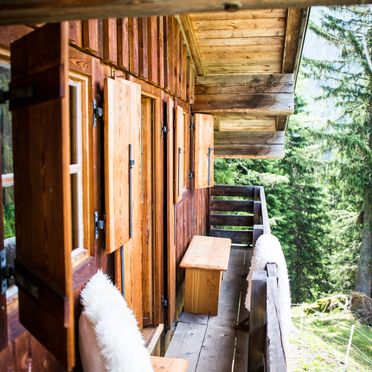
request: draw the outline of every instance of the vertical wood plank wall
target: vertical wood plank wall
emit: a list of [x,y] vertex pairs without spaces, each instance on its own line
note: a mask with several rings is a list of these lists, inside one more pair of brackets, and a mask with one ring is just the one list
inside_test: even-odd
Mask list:
[[[149,92],[163,101],[176,100],[188,113],[194,96],[194,80],[195,72],[176,18],[169,16],[162,17],[133,18],[79,21],[71,21],[69,37],[70,70],[89,77],[89,105],[92,98],[103,97],[104,78],[109,77],[123,77],[140,83],[143,90]],[[183,193],[182,200],[174,207],[175,221],[169,219],[166,223],[175,226],[175,256],[176,277],[168,279],[176,281],[176,295],[178,295],[185,275],[178,267],[184,253],[193,235],[207,233],[208,219],[209,189],[190,190],[190,188]],[[8,346],[0,354],[0,370],[29,370],[34,371],[51,370],[56,371],[63,370],[54,357],[36,340],[19,325],[19,332],[14,332],[18,337],[12,337]],[[114,276],[114,254],[106,255],[102,237],[91,246],[92,257],[81,266],[75,269],[73,277],[75,325],[80,311],[79,294],[81,289],[94,272],[99,268]],[[92,147],[92,159],[94,168],[98,170],[91,178],[92,186],[92,205],[102,214],[104,210],[103,179],[103,150],[102,131],[99,127],[93,129],[91,137]],[[37,28],[28,26],[0,26],[0,55],[7,55],[11,42]],[[132,279],[133,285],[139,288],[133,288],[133,293],[142,293],[142,282]],[[175,298],[170,298],[171,309],[175,309]],[[164,113],[162,104],[160,119],[169,116]],[[78,358],[75,370],[80,371],[81,367]],[[157,315],[158,320],[164,321],[161,316]],[[89,107],[89,118],[93,108]],[[136,314],[140,313],[139,309],[134,309]],[[157,182],[162,182],[160,174]],[[164,201],[164,214],[167,209]],[[172,323],[176,315],[174,310]],[[161,129],[159,123],[155,127]],[[172,129],[168,133],[174,135]],[[159,193],[163,192],[160,186]]]
[[183,195],[183,199],[177,205],[175,214],[176,224],[176,265],[177,269],[176,280],[176,287],[179,291],[184,280],[185,274],[184,269],[180,269],[179,265],[193,235],[207,235],[208,233],[207,225],[209,216],[209,189],[197,189],[195,190],[188,190]]

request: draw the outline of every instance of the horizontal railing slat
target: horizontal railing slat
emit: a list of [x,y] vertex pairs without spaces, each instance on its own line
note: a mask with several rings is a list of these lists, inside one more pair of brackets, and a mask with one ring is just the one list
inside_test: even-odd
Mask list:
[[250,230],[245,231],[239,230],[231,230],[215,229],[211,229],[210,232],[210,236],[216,237],[229,238],[232,240],[232,243],[251,243],[252,241],[252,236],[253,232]]
[[210,217],[210,224],[213,225],[238,226],[253,226],[253,215],[236,215],[216,214],[211,214]]
[[254,195],[254,191],[255,187],[253,186],[228,185],[217,185],[212,188],[212,196],[238,196],[253,197]]
[[239,212],[253,213],[253,208],[254,202],[251,200],[232,201],[230,200],[212,200],[211,203],[210,207],[211,211],[226,211]]

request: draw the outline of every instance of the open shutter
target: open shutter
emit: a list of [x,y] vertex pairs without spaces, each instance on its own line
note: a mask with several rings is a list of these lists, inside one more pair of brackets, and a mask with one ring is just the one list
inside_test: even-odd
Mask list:
[[132,225],[133,211],[133,185],[132,174],[134,165],[133,162],[133,142],[131,138],[131,128],[133,125],[132,120],[136,117],[132,115],[131,98],[131,89],[132,83],[123,79],[115,79],[107,78],[105,81],[105,95],[106,99],[105,110],[105,197],[106,222],[107,226],[106,231],[106,250],[109,254],[127,243],[132,233],[131,229]]
[[175,106],[175,118],[174,145],[174,200],[175,204],[181,200],[184,187],[184,166],[185,162],[184,145],[184,115],[182,107],[178,106]]
[[104,132],[105,140],[105,192],[106,248],[107,253],[115,252],[115,276],[116,284],[121,290],[130,306],[136,315],[138,320],[143,318],[140,315],[141,307],[137,305],[133,299],[135,297],[142,297],[133,291],[131,277],[136,277],[141,281],[139,277],[132,274],[132,270],[138,266],[138,253],[142,253],[141,238],[141,180],[140,176],[141,146],[141,88],[139,84],[121,78],[113,79],[108,77],[105,81],[105,118],[104,122],[105,128]]
[[194,168],[195,176],[195,188],[202,188],[213,187],[214,183],[214,164],[213,147],[214,141],[213,137],[214,125],[214,120],[212,115],[200,114],[195,114],[194,139],[195,143],[194,147],[195,151],[195,164]]
[[10,106],[12,110],[13,130],[13,140],[15,211],[17,250],[15,266],[16,271],[15,275],[19,293],[19,312],[20,322],[49,350],[68,368],[74,366],[73,310],[71,254],[72,239],[71,228],[71,203],[69,165],[69,124],[67,88],[68,48],[68,24],[48,24],[11,44],[11,97]]
[[106,79],[105,86],[105,171],[105,198],[107,249],[108,253],[115,251],[115,281],[135,315],[139,326],[142,327],[142,267],[141,263],[142,251],[142,228],[141,223],[142,219],[141,182],[141,86],[136,83],[119,78],[119,79]]

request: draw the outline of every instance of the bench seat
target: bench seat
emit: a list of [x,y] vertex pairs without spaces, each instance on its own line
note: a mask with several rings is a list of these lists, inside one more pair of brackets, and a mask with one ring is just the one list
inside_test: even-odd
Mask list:
[[192,240],[181,262],[180,267],[186,269],[184,311],[192,313],[218,315],[218,302],[221,282],[223,272],[227,270],[231,246],[231,239],[195,235]]

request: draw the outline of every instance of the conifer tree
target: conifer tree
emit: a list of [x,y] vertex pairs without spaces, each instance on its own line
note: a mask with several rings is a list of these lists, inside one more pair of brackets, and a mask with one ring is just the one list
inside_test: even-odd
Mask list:
[[335,60],[324,60],[308,59],[304,60],[307,71],[307,75],[320,81],[323,93],[321,99],[330,99],[340,110],[342,114],[337,120],[329,121],[327,127],[320,133],[320,137],[328,149],[332,149],[333,155],[333,165],[332,172],[333,180],[334,204],[344,204],[344,210],[355,210],[360,212],[360,217],[358,221],[362,221],[360,251],[357,276],[355,282],[355,290],[359,291],[371,296],[372,222],[372,88],[372,9],[370,5],[350,7],[331,7],[324,10],[320,24],[310,22],[310,29],[340,51]]
[[289,128],[287,132],[286,155],[282,160],[219,159],[215,164],[215,173],[216,183],[223,183],[228,175],[229,183],[252,185],[264,185],[272,232],[280,241],[286,258],[291,285],[292,301],[297,302],[307,301],[316,299],[321,295],[329,292],[328,268],[329,254],[326,243],[328,234],[328,210],[327,199],[319,179],[320,157],[318,149],[314,147],[311,129],[303,125],[302,121],[295,116],[290,119]]

